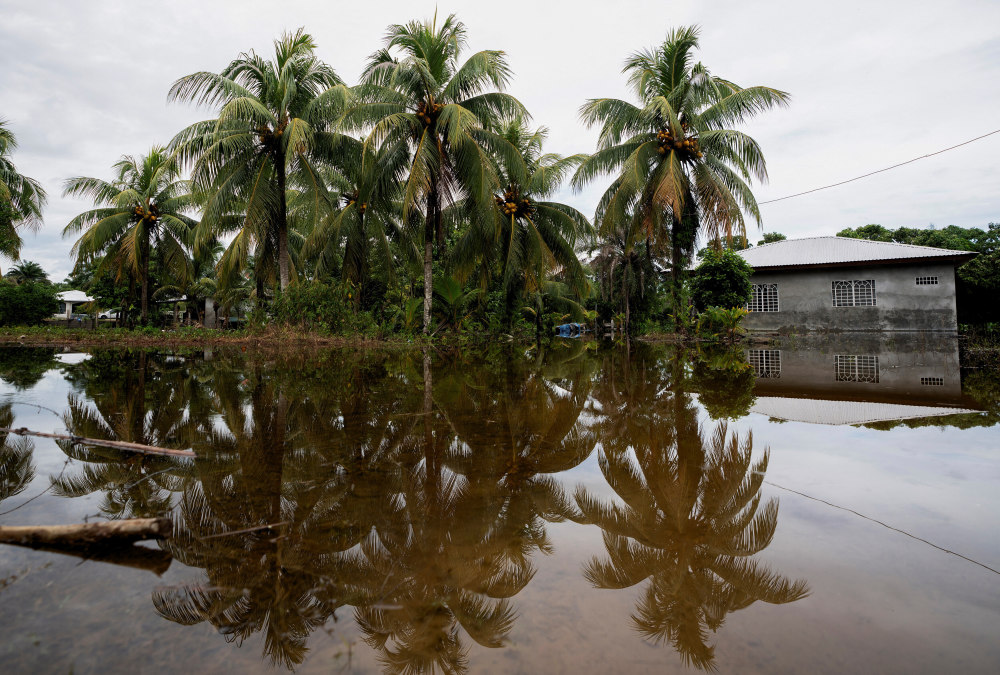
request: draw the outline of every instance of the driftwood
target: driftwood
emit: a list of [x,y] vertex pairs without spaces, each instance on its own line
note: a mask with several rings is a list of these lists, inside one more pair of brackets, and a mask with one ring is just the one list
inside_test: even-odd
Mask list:
[[49,433],[34,431],[22,427],[16,429],[0,427],[0,434],[6,433],[22,436],[30,436],[71,441],[75,443],[105,447],[146,454],[186,457],[196,457],[196,453],[191,450],[185,450],[159,447],[130,442],[88,438],[73,435]]
[[135,541],[169,538],[173,526],[168,518],[147,518],[68,525],[44,526],[0,526],[0,542],[40,550],[76,556],[84,559],[110,563],[148,570],[160,575],[169,567],[172,558],[169,552],[132,545]]
[[172,530],[172,522],[166,518],[144,518],[68,525],[40,526],[0,526],[0,543],[5,543],[31,547],[87,546],[105,544],[124,544],[142,540],[168,538]]

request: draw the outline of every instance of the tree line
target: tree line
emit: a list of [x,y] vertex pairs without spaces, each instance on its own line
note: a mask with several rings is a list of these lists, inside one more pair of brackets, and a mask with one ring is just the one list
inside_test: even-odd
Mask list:
[[[219,72],[202,71],[179,78],[168,91],[168,100],[208,106],[214,117],[193,124],[142,154],[126,154],[112,168],[111,178],[75,177],[65,182],[64,193],[94,203],[65,226],[64,236],[75,239],[73,281],[106,304],[121,306],[132,320],[150,321],[156,301],[182,298],[194,309],[211,297],[223,315],[247,306],[276,321],[275,303],[302,310],[304,295],[346,305],[347,327],[374,324],[431,331],[469,321],[489,330],[509,330],[516,324],[617,316],[628,324],[634,302],[659,304],[661,316],[675,315],[682,304],[682,280],[696,240],[744,235],[747,221],[761,223],[750,183],[768,176],[760,146],[737,127],[756,114],[788,103],[788,94],[766,86],[740,87],[695,60],[698,27],[672,29],[662,44],[633,53],[623,65],[632,99],[592,98],[580,107],[581,121],[600,130],[596,152],[563,156],[545,151],[546,127],[532,125],[530,111],[507,90],[513,79],[504,51],[467,52],[466,27],[454,16],[390,26],[382,45],[369,57],[359,83],[350,85],[316,55],[316,40],[302,29],[275,40],[273,54],[242,53]],[[24,178],[4,213],[4,253],[16,259],[19,231],[38,224],[45,194],[36,183]],[[564,183],[577,190],[606,177],[611,180],[591,217],[556,198]]]

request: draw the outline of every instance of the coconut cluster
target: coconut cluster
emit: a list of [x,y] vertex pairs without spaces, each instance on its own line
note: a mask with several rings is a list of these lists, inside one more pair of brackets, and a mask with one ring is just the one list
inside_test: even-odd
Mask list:
[[421,101],[419,104],[416,115],[424,122],[425,126],[431,126],[436,119],[443,108],[443,104],[438,103]]
[[[686,138],[682,136],[678,137],[673,136],[668,128],[657,132],[658,153],[664,155],[671,150],[679,154],[681,161],[699,159],[703,157],[697,138],[690,136]],[[684,128],[681,133],[684,134],[688,130]]]
[[[356,190],[353,194],[345,195],[342,197],[346,208],[354,204],[359,200],[359,194]],[[359,204],[358,209],[363,215],[367,207],[367,202],[363,202]]]
[[154,222],[158,219],[159,210],[155,204],[151,204],[148,211],[139,205],[134,208],[134,214],[141,220],[149,219]]
[[504,214],[508,216],[530,216],[536,211],[530,200],[519,195],[519,192],[515,186],[509,185],[502,196],[495,196],[495,202]]

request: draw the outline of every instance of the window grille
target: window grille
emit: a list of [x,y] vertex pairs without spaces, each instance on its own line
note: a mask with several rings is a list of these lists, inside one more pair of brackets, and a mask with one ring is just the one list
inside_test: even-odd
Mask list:
[[937,276],[926,276],[922,277],[916,277],[916,285],[935,285],[939,284]]
[[752,284],[752,290],[751,297],[746,307],[749,312],[775,312],[779,311],[778,293],[778,284]]
[[878,356],[870,355],[835,355],[835,369],[836,381],[845,382],[854,382],[879,383],[879,369]]
[[757,378],[772,379],[780,378],[781,363],[780,358],[780,350],[748,350],[748,360]]
[[876,306],[875,280],[837,280],[832,282],[833,307],[866,306]]
[[938,386],[943,386],[944,382],[943,378],[937,377],[921,377],[920,380],[921,385]]

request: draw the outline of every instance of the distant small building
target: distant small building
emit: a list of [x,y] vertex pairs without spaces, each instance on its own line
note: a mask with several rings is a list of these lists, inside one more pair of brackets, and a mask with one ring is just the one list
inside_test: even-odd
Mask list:
[[957,331],[955,268],[975,257],[977,253],[895,243],[830,236],[781,241],[737,252],[755,269],[751,280],[753,288],[744,325],[751,331]]
[[92,298],[82,291],[76,290],[70,290],[57,293],[57,297],[62,306],[62,310],[56,317],[69,319],[72,318],[73,310],[76,305],[92,302]]

